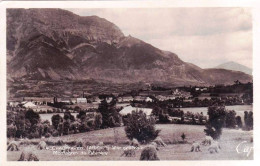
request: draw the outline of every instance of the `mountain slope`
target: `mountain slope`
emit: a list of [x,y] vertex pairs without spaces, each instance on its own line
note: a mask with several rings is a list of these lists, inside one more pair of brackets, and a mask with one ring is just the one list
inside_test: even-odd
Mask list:
[[250,75],[252,75],[252,69],[249,68],[245,66],[235,62],[231,61],[230,62],[224,63],[217,66],[215,68],[225,69],[229,70],[240,71]]
[[[22,78],[26,80],[64,80],[62,79],[77,80],[93,79],[120,83],[149,82],[164,82],[181,85],[222,83],[227,84],[231,83],[239,77],[241,82],[247,82],[252,80],[252,77],[243,73],[236,73],[226,70],[204,70],[193,64],[187,63],[181,60],[176,54],[158,49],[149,44],[131,36],[125,36],[116,25],[102,18],[95,16],[90,16],[82,17],[65,10],[57,9],[7,9],[7,41],[8,77],[13,79],[18,78]],[[230,76],[225,79],[213,79],[223,76],[223,73]]]

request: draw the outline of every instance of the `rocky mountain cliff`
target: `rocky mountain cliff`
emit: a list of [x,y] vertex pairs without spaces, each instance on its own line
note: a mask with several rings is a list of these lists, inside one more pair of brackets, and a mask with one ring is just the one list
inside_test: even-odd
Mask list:
[[61,80],[65,79],[74,80],[79,80],[92,79],[119,83],[146,82],[166,82],[176,84],[210,84],[221,83],[225,84],[232,83],[236,80],[243,82],[247,82],[252,80],[252,76],[239,72],[231,71],[227,70],[211,69],[204,70],[193,64],[186,63],[179,58],[176,54],[158,49],[149,44],[130,36],[125,36],[116,25],[102,18],[95,16],[79,16],[68,11],[59,9],[7,9],[7,56],[8,78],[22,78],[26,80]]

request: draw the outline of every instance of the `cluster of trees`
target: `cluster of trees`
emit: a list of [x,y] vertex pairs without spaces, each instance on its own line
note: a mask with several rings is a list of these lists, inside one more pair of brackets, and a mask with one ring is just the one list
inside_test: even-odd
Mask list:
[[244,117],[245,124],[244,127],[240,116],[236,116],[236,112],[233,110],[226,110],[224,105],[214,105],[209,107],[208,108],[208,120],[205,126],[206,126],[206,129],[204,130],[206,134],[206,135],[210,135],[213,139],[217,139],[221,136],[223,127],[230,128],[242,128],[248,130],[252,130],[253,128],[253,112],[251,111],[248,113],[246,110]]
[[64,113],[64,117],[63,118],[58,114],[52,116],[52,124],[58,135],[58,136],[71,134],[75,134],[81,132],[85,132],[89,131],[96,130],[100,129],[102,122],[102,115],[99,113],[86,113],[86,111],[80,111],[76,118],[69,112],[68,111]]
[[48,120],[44,121],[41,121],[39,114],[30,109],[31,110],[8,111],[7,114],[7,137],[26,138],[39,138],[43,136],[46,137],[55,136],[53,137],[64,135],[73,134],[81,132],[85,132],[93,130],[97,130],[102,128],[115,127],[121,126],[122,122],[122,118],[115,106],[115,100],[108,104],[104,99],[96,112],[88,112],[84,110],[79,110],[78,116],[74,117],[68,109],[65,113],[63,117],[58,114],[53,115],[51,119],[52,126]]
[[[106,100],[102,100],[102,101],[97,110],[83,110],[79,108],[75,108],[78,114],[75,118],[69,110],[65,111],[64,115],[63,117],[58,114],[53,115],[51,119],[52,125],[47,121],[42,122],[38,113],[37,113],[32,110],[23,110],[15,111],[13,110],[8,112],[7,116],[8,126],[8,137],[19,137],[38,138],[43,136],[47,137],[52,136],[58,136],[78,133],[81,132],[85,132],[93,130],[97,130],[103,128],[113,127],[117,127],[121,126],[122,122],[122,118],[118,111],[121,111],[115,108],[116,102],[117,101],[113,100],[108,104]],[[62,109],[57,109],[57,113]]]
[[[202,114],[204,113],[193,113],[188,111],[185,114],[183,110],[170,108],[163,110],[163,109],[159,107],[155,107],[152,112],[152,113],[156,118],[158,121],[158,123],[170,123],[187,124],[200,125],[204,125],[206,121],[207,117]],[[171,120],[172,118],[170,117],[176,117],[180,118],[176,120],[175,119]]]
[[7,137],[26,138],[24,137],[31,138],[36,138],[40,137],[44,135],[48,132],[49,123],[48,121],[44,121],[42,122],[41,123],[39,114],[30,109],[26,111],[24,110],[23,110],[19,112],[12,112],[8,111],[7,114]]
[[113,127],[117,127],[121,126],[122,122],[122,118],[120,114],[119,113],[120,110],[118,109],[116,109],[116,102],[114,99],[109,103],[108,104],[106,100],[102,100],[99,106],[98,111],[102,116],[102,122],[103,122],[101,126],[103,128]]

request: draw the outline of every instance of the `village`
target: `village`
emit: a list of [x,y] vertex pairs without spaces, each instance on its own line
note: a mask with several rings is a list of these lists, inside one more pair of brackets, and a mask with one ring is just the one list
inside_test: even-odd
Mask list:
[[252,83],[243,84],[238,81],[231,85],[226,86],[222,85],[211,86],[206,87],[204,86],[200,87],[196,86],[173,88],[154,87],[149,84],[144,88],[137,91],[130,91],[122,93],[116,93],[95,95],[82,91],[82,94],[72,95],[77,97],[58,97],[54,96],[50,97],[25,97],[10,99],[8,101],[8,107],[13,108],[31,109],[39,114],[52,113],[61,113],[67,111],[74,113],[79,113],[79,111],[83,110],[87,112],[96,112],[102,101],[108,103],[115,102],[115,107],[122,116],[124,116],[135,110],[143,110],[147,115],[151,115],[152,111],[157,107],[164,109],[175,109],[203,107],[208,107],[215,103],[223,103],[226,105],[248,105],[252,104]]

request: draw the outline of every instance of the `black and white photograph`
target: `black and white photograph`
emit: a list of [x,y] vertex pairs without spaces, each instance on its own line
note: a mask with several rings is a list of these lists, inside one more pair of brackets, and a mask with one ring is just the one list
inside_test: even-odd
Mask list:
[[105,161],[154,161],[187,160],[193,161],[210,160],[254,160],[254,121],[253,68],[253,20],[252,7],[204,7],[120,8],[94,8],[90,7],[74,8],[69,6],[58,8],[42,7],[38,8],[10,7],[6,8],[6,118],[6,157],[6,161]]

